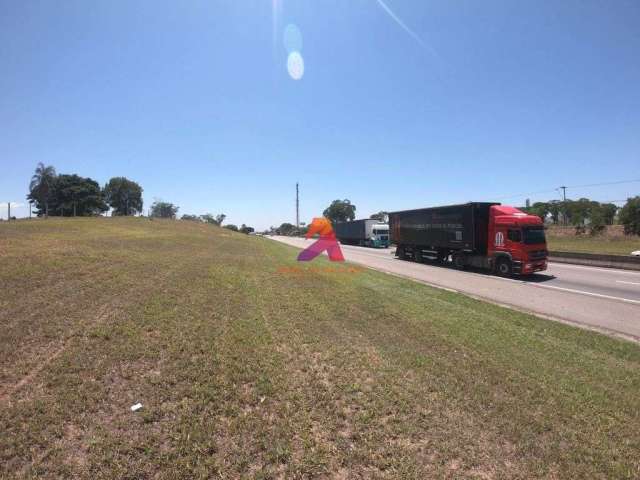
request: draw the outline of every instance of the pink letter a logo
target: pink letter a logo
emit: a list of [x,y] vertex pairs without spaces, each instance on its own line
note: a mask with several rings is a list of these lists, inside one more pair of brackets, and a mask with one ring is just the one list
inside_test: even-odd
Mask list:
[[325,251],[327,251],[330,261],[345,261],[339,244],[333,231],[330,221],[326,218],[314,218],[310,226],[306,235],[307,240],[315,234],[319,234],[319,239],[300,253],[297,259],[299,261],[308,261],[312,260]]

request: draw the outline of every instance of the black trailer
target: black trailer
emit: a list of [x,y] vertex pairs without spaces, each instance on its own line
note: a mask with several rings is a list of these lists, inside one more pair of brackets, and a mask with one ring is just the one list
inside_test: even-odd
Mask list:
[[[489,212],[490,207],[499,203],[482,203],[474,202],[465,204],[393,212],[389,213],[389,222],[391,241],[397,245],[396,255],[404,259],[410,257],[417,261],[428,259],[444,261],[450,258],[455,263],[458,256],[462,260],[462,255],[456,255],[459,251],[468,259],[474,257],[478,258],[478,263],[483,263],[487,253]],[[480,267],[485,265],[476,265]]]

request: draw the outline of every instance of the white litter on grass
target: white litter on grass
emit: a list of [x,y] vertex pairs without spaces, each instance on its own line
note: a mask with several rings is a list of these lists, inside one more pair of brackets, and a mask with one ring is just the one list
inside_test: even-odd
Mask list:
[[631,255],[634,256],[640,256],[640,250],[635,251],[631,252]]
[[142,404],[140,403],[136,403],[138,404],[133,405],[129,408],[134,412],[142,408]]
[[260,397],[260,403],[263,403],[265,401],[266,397],[265,396],[261,396],[263,397]]

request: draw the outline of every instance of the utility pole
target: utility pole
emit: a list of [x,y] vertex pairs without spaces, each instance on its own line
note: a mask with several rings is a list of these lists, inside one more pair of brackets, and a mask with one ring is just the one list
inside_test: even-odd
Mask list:
[[296,183],[296,227],[298,230],[300,225],[299,218],[299,185],[300,184]]
[[29,217],[31,220],[32,216],[32,202],[29,202]]
[[7,220],[10,221],[11,219],[11,202],[8,202],[8,216]]
[[563,224],[567,225],[566,224],[566,186],[561,186],[558,188],[562,189],[563,193]]

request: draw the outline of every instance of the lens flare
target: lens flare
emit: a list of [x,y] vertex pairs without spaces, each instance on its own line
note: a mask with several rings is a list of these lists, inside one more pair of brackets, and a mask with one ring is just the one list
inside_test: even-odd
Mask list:
[[275,56],[277,48],[279,33],[279,24],[282,11],[282,0],[272,0],[272,45],[274,54]]
[[283,38],[284,46],[288,53],[297,52],[301,52],[303,44],[302,34],[298,27],[294,24],[288,24],[285,28]]
[[299,51],[294,51],[289,54],[287,61],[287,69],[289,74],[291,78],[295,80],[301,80],[304,74],[304,61],[302,56]]

